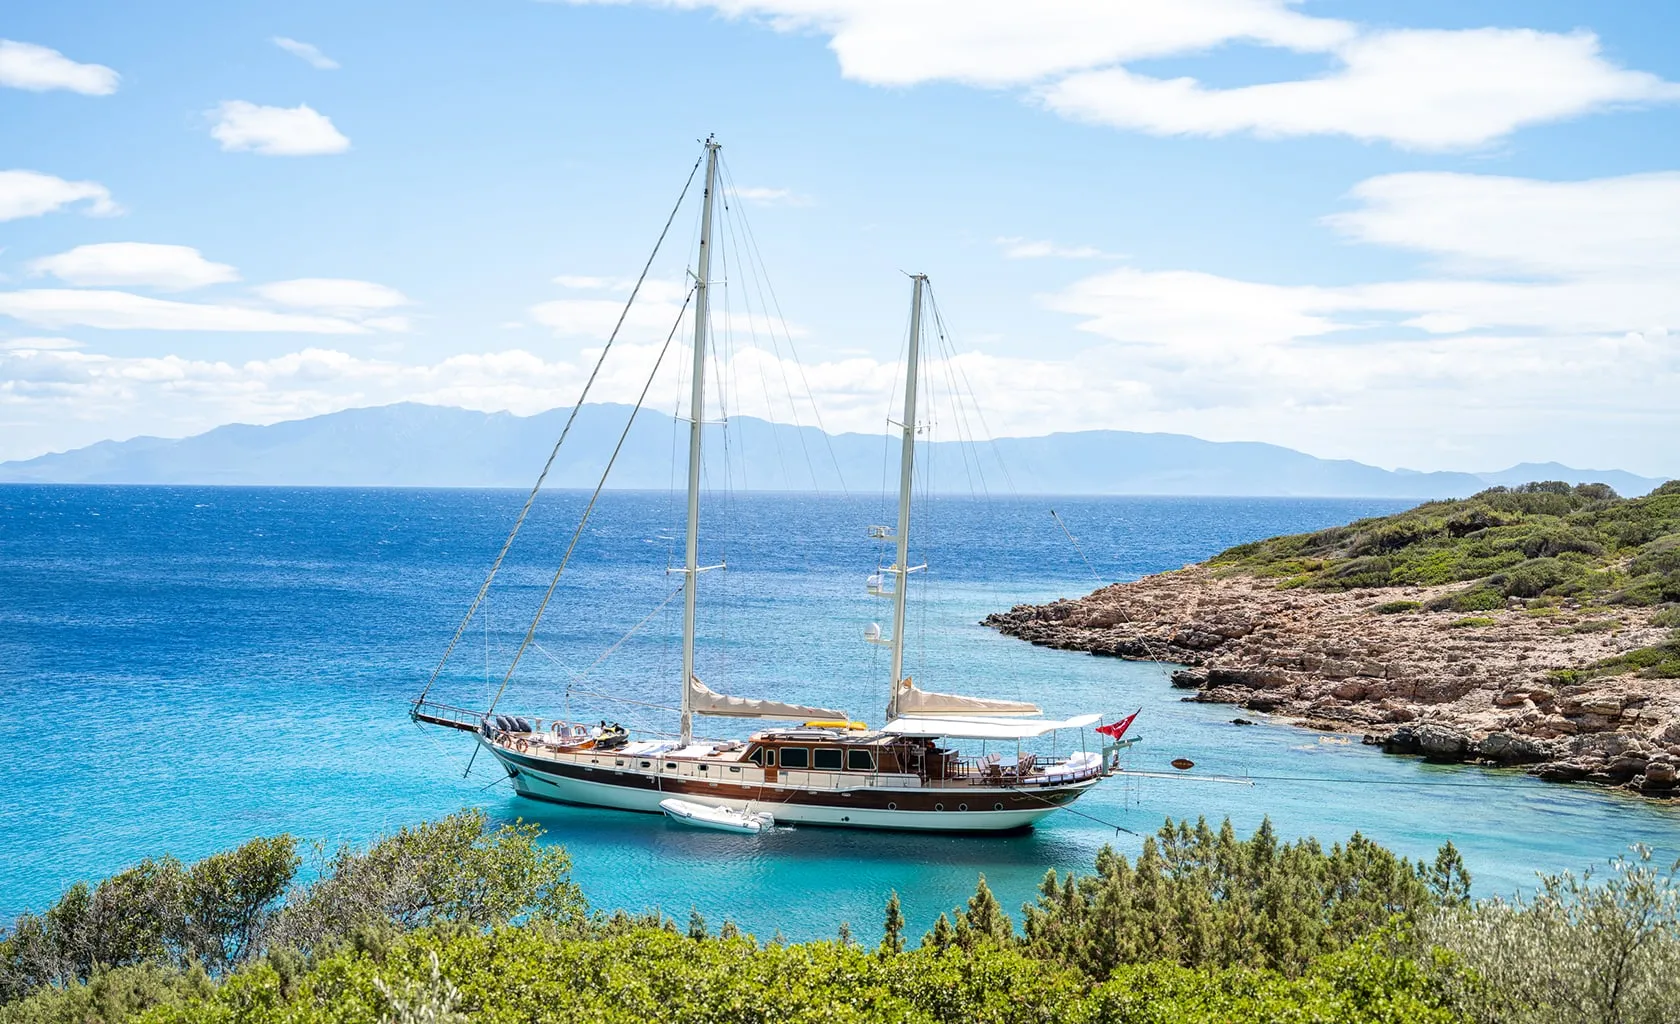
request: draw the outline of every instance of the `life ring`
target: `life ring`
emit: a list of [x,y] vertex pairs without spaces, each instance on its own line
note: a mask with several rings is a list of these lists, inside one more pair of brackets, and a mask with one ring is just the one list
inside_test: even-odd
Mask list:
[[509,734],[505,731],[498,729],[494,735],[494,741],[500,745],[507,745],[509,738]]
[[516,750],[522,753],[528,751],[528,742],[522,738],[516,741],[514,745]]

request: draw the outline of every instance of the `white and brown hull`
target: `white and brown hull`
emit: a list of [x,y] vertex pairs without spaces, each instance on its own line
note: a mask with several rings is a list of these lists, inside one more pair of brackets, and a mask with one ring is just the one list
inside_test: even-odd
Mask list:
[[701,765],[691,762],[671,762],[588,751],[558,756],[523,753],[486,741],[483,745],[504,765],[519,795],[546,801],[658,814],[660,801],[674,796],[710,804],[772,812],[778,823],[844,827],[947,832],[1000,832],[1024,829],[1080,796],[1100,779],[1096,776],[1016,786],[994,786],[959,782],[933,786],[913,777],[811,772],[784,772],[773,782],[754,766]]

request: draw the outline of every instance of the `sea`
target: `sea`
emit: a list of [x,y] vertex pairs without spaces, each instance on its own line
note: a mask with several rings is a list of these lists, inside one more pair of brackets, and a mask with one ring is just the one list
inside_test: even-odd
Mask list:
[[[1410,857],[1428,859],[1449,839],[1461,850],[1482,896],[1529,890],[1540,873],[1596,867],[1642,843],[1668,861],[1680,855],[1680,809],[1598,789],[1542,783],[1518,772],[1425,764],[1229,707],[1186,702],[1168,681],[1172,668],[1034,647],[981,626],[985,614],[1193,563],[1237,543],[1397,511],[1399,501],[1228,498],[937,497],[917,505],[914,540],[907,669],[923,688],[1035,700],[1051,715],[1139,713],[1126,767],[1152,776],[1110,780],[1026,834],[987,838],[801,828],[748,837],[686,829],[652,815],[564,807],[521,799],[467,735],[412,724],[408,706],[433,677],[431,699],[510,712],[622,723],[636,731],[673,731],[680,672],[682,495],[607,491],[579,531],[587,493],[542,494],[493,585],[440,672],[437,667],[527,495],[523,491],[3,485],[0,501],[0,920],[50,905],[66,887],[161,853],[191,860],[260,835],[290,832],[307,843],[306,872],[331,850],[474,806],[497,822],[532,821],[565,850],[592,906],[734,922],[760,937],[878,936],[887,893],[897,891],[915,935],[970,895],[982,874],[1009,909],[1031,900],[1046,871],[1087,871],[1104,844],[1131,855],[1165,819],[1228,819],[1245,834],[1268,818],[1281,835],[1335,843],[1358,831]],[[835,707],[878,724],[886,696],[887,652],[863,639],[871,623],[890,624],[890,604],[866,593],[866,577],[893,558],[867,527],[892,522],[893,507],[875,495],[742,493],[709,495],[703,506],[702,564],[725,566],[700,577],[698,674],[716,691]],[[554,590],[521,660],[509,668],[551,583]],[[709,735],[742,735],[733,722],[705,722]]]

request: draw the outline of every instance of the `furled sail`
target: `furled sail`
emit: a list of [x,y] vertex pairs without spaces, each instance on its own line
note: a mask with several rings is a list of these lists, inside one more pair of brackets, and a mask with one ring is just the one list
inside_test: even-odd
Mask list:
[[695,677],[690,676],[690,709],[696,713],[713,716],[759,718],[783,720],[847,719],[847,713],[839,710],[791,704],[768,700],[737,697],[716,693]]
[[899,716],[937,716],[1012,715],[1034,715],[1042,713],[1037,705],[1026,702],[931,692],[918,689],[910,678],[906,677],[901,684],[897,697],[896,709]]

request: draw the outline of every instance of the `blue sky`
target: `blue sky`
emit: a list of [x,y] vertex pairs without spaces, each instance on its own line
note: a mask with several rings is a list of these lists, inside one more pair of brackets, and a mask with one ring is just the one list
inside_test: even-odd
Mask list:
[[[1680,7],[1658,4],[1058,0],[1034,5],[914,0],[680,0],[664,3],[63,3],[7,6],[0,25],[0,247],[0,460],[140,434],[178,436],[229,421],[268,422],[358,405],[417,400],[526,413],[571,402],[626,278],[637,271],[707,132],[716,132],[811,390],[829,428],[881,430],[904,326],[908,269],[930,274],[952,332],[949,355],[1000,435],[1105,427],[1272,441],[1322,455],[1424,469],[1489,469],[1528,459],[1680,476],[1680,50]],[[694,217],[684,214],[657,268],[652,307],[607,375],[600,398],[631,398],[679,295]],[[737,333],[734,374],[783,379],[764,330]]]

